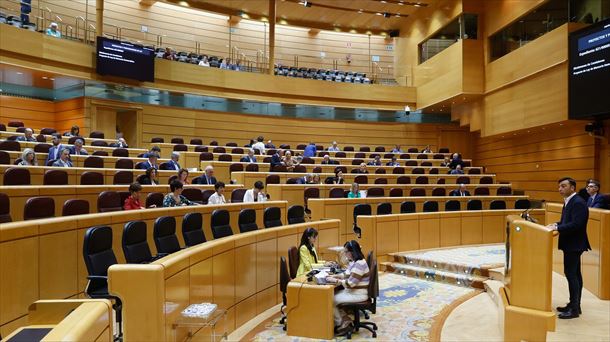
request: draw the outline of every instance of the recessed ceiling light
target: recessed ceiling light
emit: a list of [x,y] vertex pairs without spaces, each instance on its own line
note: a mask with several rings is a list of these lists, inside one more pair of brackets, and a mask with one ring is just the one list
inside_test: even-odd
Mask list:
[[383,15],[382,13],[378,12],[375,14],[380,16]]
[[43,76],[42,79],[46,79],[45,80],[49,78],[45,76]]
[[385,4],[386,3],[388,2],[384,0],[381,0],[380,2]]
[[56,79],[54,78],[49,78],[49,80],[54,81]]
[[21,72],[16,72],[17,75],[23,75],[23,73]]
[[363,13],[363,9],[359,9],[358,13],[361,14]]
[[405,4],[401,1],[397,4],[401,6]]

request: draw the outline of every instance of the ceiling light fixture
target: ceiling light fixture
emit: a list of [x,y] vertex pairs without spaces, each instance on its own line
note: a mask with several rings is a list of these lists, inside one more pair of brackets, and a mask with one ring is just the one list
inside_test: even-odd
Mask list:
[[375,14],[380,16],[383,15],[382,13],[378,12]]
[[389,18],[391,16],[390,13],[386,12],[384,14],[383,12],[383,16],[386,18]]
[[363,9],[359,9],[358,13],[361,14],[363,13]]
[[303,5],[305,7],[312,7],[313,3],[312,3],[308,1],[300,1],[299,4]]

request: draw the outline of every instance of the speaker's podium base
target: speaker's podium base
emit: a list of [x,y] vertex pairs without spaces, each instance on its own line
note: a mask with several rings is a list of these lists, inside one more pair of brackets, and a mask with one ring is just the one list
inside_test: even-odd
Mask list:
[[500,312],[500,325],[503,330],[504,341],[546,341],[546,335],[548,331],[555,331],[556,323],[556,314],[552,312],[514,306],[510,305],[506,291],[504,287],[499,290],[503,306]]

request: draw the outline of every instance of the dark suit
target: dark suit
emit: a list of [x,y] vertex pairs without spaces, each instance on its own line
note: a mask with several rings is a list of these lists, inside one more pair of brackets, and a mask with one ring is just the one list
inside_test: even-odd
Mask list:
[[256,157],[253,157],[245,156],[241,158],[240,162],[256,163],[257,161],[256,162]]
[[307,184],[306,177],[301,177],[297,179],[296,183],[299,184]]
[[588,198],[587,203],[587,207],[591,208],[608,209],[609,209],[608,204],[607,202],[606,204],[606,200],[603,195],[598,193],[599,194],[596,194],[594,198],[590,197]]
[[61,151],[66,147],[61,144],[58,144],[60,145],[50,147],[47,158],[45,162],[45,165],[47,165],[50,160],[54,160],[58,159],[61,152]]
[[177,171],[181,169],[181,168],[179,164],[173,160],[169,160],[171,161],[166,162],[166,166],[167,166],[169,170],[175,170]]
[[150,161],[146,161],[141,164],[140,165],[140,169],[146,170],[152,167],[156,169],[158,169],[158,166],[156,165],[151,164]]
[[570,297],[570,301],[569,306],[575,309],[579,309],[583,283],[581,269],[581,256],[584,251],[590,250],[590,246],[587,235],[586,228],[589,214],[585,200],[576,194],[564,206],[562,212],[561,219],[557,224],[557,229],[559,233],[558,248],[563,251],[564,257],[564,273],[568,281]]
[[461,190],[455,189],[457,190],[452,190],[449,194],[449,196],[470,196],[470,195],[469,191],[465,190],[463,194],[459,191]]
[[273,155],[271,160],[270,164],[273,168],[273,166],[282,165],[281,157],[277,153]]
[[213,177],[208,178],[205,174],[202,175],[193,179],[193,184],[213,185],[217,183],[217,182],[216,178],[212,176]]

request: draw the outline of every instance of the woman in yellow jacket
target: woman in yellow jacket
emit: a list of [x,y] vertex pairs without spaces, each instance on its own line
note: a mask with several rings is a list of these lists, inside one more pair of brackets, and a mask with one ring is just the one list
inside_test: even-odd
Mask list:
[[315,249],[315,244],[318,234],[317,230],[310,227],[305,230],[301,238],[299,250],[299,254],[300,258],[299,265],[297,272],[297,276],[305,275],[309,272],[315,267],[320,267],[325,266],[326,262],[318,259],[317,253]]

